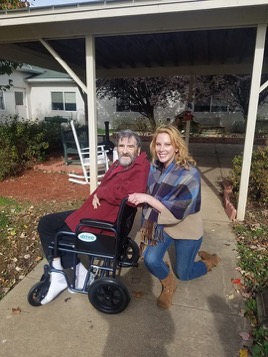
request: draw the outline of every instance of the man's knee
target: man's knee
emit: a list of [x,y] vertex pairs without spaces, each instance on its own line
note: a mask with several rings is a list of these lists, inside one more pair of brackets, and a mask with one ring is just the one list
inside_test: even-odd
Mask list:
[[37,230],[39,233],[47,229],[51,224],[51,214],[47,214],[49,215],[46,215],[40,218],[37,228]]

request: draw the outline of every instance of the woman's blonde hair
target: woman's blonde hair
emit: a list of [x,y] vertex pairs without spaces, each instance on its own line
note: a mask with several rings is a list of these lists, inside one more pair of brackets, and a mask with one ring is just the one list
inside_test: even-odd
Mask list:
[[155,165],[158,160],[156,152],[156,142],[158,134],[163,133],[164,133],[168,134],[170,138],[171,144],[176,150],[177,151],[175,155],[175,164],[176,164],[185,168],[189,168],[189,165],[196,165],[195,161],[189,153],[186,144],[179,131],[177,128],[171,125],[160,125],[162,126],[158,127],[154,133],[152,140],[150,144],[150,151],[152,159],[152,161]]

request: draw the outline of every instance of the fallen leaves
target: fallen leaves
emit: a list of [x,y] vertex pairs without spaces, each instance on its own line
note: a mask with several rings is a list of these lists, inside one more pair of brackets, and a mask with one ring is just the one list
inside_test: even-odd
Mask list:
[[231,279],[231,281],[235,286],[235,290],[241,294],[243,294],[245,288],[244,284],[241,280],[240,278],[236,278],[234,279],[235,278]]
[[231,282],[234,284],[238,285],[242,285],[241,280],[242,279],[239,278],[235,279],[231,279]]
[[136,298],[140,298],[145,294],[141,291],[133,291],[133,296]]
[[8,219],[6,226],[3,226],[2,233],[3,231],[3,238],[0,242],[0,274],[1,278],[0,299],[16,285],[16,283],[22,280],[34,267],[41,259],[42,254],[39,240],[35,239],[37,234],[36,229],[36,222],[38,222],[38,212],[33,212],[33,206],[24,209],[21,207],[17,206],[16,210],[7,206],[2,209]]
[[[60,201],[56,203],[51,192],[51,198],[49,202],[32,205],[32,203],[21,203],[8,199],[0,201],[0,207],[1,211],[0,220],[0,232],[1,236],[0,245],[0,299],[4,297],[17,283],[24,279],[43,258],[43,254],[37,229],[37,227],[40,217],[49,213],[63,211],[67,209],[74,209],[80,206],[82,202],[76,201],[70,201],[69,197],[67,202]],[[42,186],[36,185],[42,192]],[[62,192],[65,196],[64,187]]]
[[239,353],[239,357],[248,357],[249,356],[248,351],[248,349],[240,349]]
[[246,341],[248,341],[250,338],[250,334],[247,332],[240,332],[239,334],[242,339]]
[[19,306],[17,307],[13,307],[12,310],[12,314],[17,315],[15,314],[19,314],[23,311],[22,310]]
[[246,332],[241,332],[239,334],[243,341],[243,349],[240,350],[239,357],[248,357],[250,352],[250,356],[268,356],[265,349],[267,345],[267,337],[261,336],[258,321],[256,301],[256,293],[267,287],[268,281],[267,267],[268,265],[268,221],[267,223],[268,210],[262,211],[258,205],[251,204],[247,212],[247,218],[243,223],[235,224],[234,228],[237,238],[237,250],[238,254],[237,259],[239,265],[235,270],[240,273],[240,278],[235,278],[231,279],[236,291],[240,293],[245,302],[245,310],[240,312],[239,316],[244,316],[249,322],[252,327],[250,333]]

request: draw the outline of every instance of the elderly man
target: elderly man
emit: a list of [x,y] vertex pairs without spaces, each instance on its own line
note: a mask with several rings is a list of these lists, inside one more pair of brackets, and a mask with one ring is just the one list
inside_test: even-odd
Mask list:
[[[147,180],[150,166],[145,153],[141,153],[141,139],[136,133],[130,130],[123,130],[117,133],[117,142],[118,160],[114,162],[103,178],[97,189],[92,193],[78,210],[61,212],[50,214],[41,218],[38,226],[38,230],[45,255],[48,260],[51,260],[49,246],[50,242],[54,240],[56,233],[61,230],[74,232],[76,227],[82,218],[98,219],[115,222],[119,209],[120,204],[123,198],[134,192],[146,192]],[[47,294],[40,304],[45,304],[51,301],[62,291],[67,288],[67,284],[63,275],[52,271],[50,287]],[[54,268],[60,270],[72,267],[73,263],[73,255],[66,252],[61,257],[53,258],[52,264]],[[76,275],[76,287],[80,289],[83,285],[87,271],[81,262],[77,261]]]

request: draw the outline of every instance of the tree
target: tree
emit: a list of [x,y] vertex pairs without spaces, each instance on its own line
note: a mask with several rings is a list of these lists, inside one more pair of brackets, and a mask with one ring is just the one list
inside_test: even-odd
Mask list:
[[[225,79],[228,84],[229,90],[229,95],[233,100],[235,105],[240,109],[246,123],[247,118],[250,95],[251,81],[251,75],[230,75],[225,77]],[[263,103],[267,97],[267,88],[259,94],[259,104]],[[268,75],[263,75],[261,81],[263,83],[268,80]]]
[[[25,0],[21,1],[17,0],[0,0],[0,9],[5,10],[5,9],[10,10],[8,9],[23,8],[28,7],[30,6],[30,2]],[[14,70],[21,66],[21,64],[12,61],[0,59],[0,75],[6,74],[10,75],[13,71]],[[3,85],[5,84],[0,84],[0,90],[5,90],[10,89],[10,85],[9,84]]]
[[[30,6],[30,2],[25,0],[0,0],[0,9],[10,9],[21,8],[28,7]],[[36,0],[32,0],[34,1]]]
[[[234,110],[239,110],[244,118],[246,124],[248,111],[251,82],[251,75],[237,75],[225,75],[203,76],[196,77],[195,97],[202,101],[202,99],[206,99],[212,95],[216,98],[221,99],[222,103],[224,101],[228,106]],[[267,96],[267,88],[259,94],[259,104],[262,104],[266,100]],[[263,83],[268,80],[268,75],[263,75],[261,81]]]
[[[6,60],[0,60],[0,75],[1,75],[5,74],[10,75],[13,71],[14,70],[22,66],[23,65],[15,62],[14,62]],[[7,90],[11,88],[11,84],[1,84],[0,82],[0,90]]]
[[148,118],[151,128],[154,130],[156,126],[154,115],[154,108],[159,107],[166,107],[170,99],[171,100],[186,100],[186,92],[188,85],[188,76],[178,76],[176,77],[152,77],[148,78],[118,79],[110,79],[103,83],[98,79],[97,86],[98,89],[97,94],[99,99],[108,98],[110,99],[114,97],[119,98],[124,98],[127,94],[132,107],[143,116]]
[[[214,100],[218,100],[233,110],[240,111],[244,118],[246,123],[247,119],[249,100],[251,81],[251,75],[209,75],[207,76],[195,76],[192,91],[193,98],[188,98],[189,82],[189,76],[139,78],[129,79],[114,79],[108,80],[103,84],[100,80],[97,82],[98,96],[100,99],[107,98],[123,98],[127,95],[133,110],[148,118],[150,125],[154,131],[156,124],[154,114],[155,107],[166,107],[169,101],[179,101],[184,102],[190,100],[207,103],[212,95]],[[262,104],[267,98],[267,89],[261,92],[259,96],[259,104]],[[262,75],[262,83],[268,79],[268,75]]]

